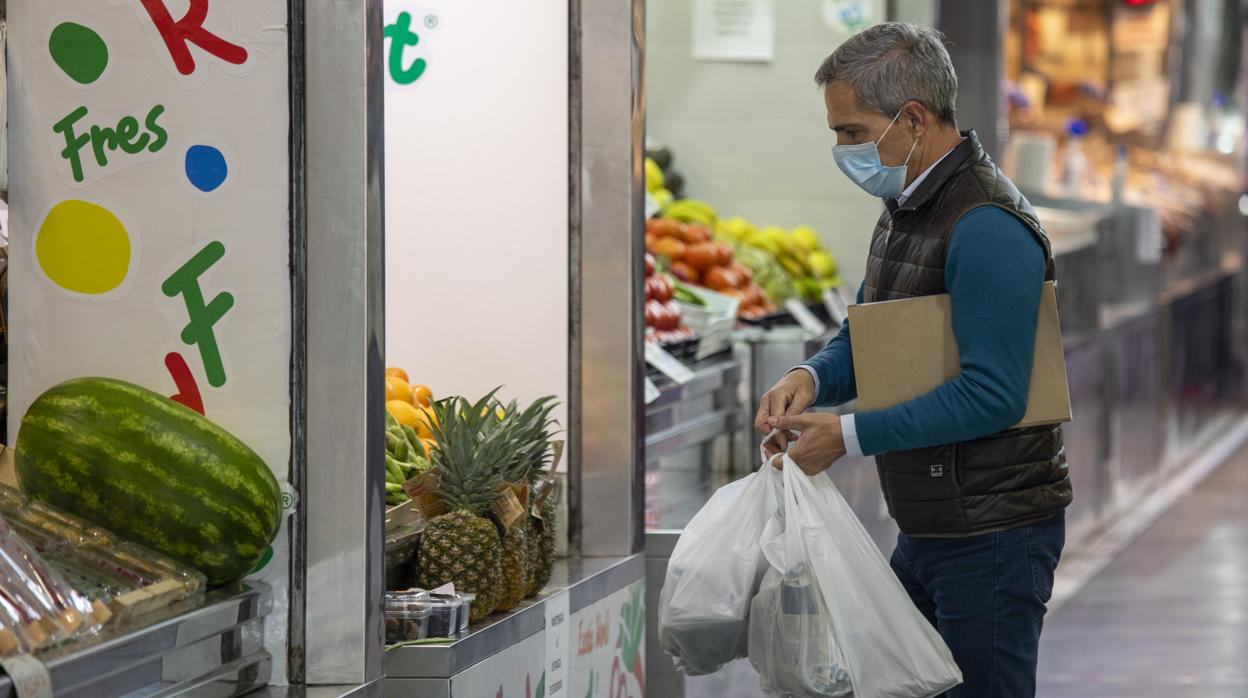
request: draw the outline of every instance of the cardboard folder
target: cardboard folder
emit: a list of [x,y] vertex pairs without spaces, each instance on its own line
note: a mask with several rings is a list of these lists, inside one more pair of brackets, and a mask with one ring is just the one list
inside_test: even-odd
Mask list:
[[[945,294],[858,305],[849,307],[849,320],[852,330],[852,350],[860,410],[874,410],[887,408],[926,394],[960,374],[959,352],[952,327],[951,297]],[[1065,362],[1054,282],[1045,282],[1038,314],[1036,342],[1027,411],[1017,428],[1066,422],[1072,419]]]

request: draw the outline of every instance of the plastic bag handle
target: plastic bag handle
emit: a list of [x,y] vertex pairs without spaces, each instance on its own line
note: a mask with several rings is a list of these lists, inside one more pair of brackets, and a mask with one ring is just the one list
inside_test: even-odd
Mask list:
[[[783,458],[785,463],[793,463],[791,458],[785,451],[775,456],[768,458],[764,447],[768,442],[772,440],[781,433],[781,429],[774,429],[760,442],[760,458],[763,465],[771,465],[777,459]],[[795,431],[800,434],[800,431],[794,430],[789,431]]]
[[760,443],[760,459],[762,464],[760,468],[771,465],[774,460],[783,456],[783,452],[771,458],[768,457],[764,446],[782,432],[778,429],[773,429]]

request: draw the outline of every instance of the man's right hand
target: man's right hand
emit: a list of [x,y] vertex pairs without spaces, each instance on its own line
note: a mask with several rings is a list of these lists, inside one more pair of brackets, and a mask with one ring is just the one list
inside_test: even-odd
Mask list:
[[[760,399],[760,404],[754,425],[756,430],[764,436],[773,430],[767,421],[774,417],[800,415],[813,404],[815,397],[815,382],[809,371],[799,368],[788,373]],[[788,442],[798,437],[791,432],[783,432],[763,445],[769,458],[788,449]]]

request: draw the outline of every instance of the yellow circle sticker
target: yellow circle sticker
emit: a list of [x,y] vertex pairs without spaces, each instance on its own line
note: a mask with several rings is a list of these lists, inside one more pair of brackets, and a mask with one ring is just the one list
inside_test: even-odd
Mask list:
[[129,271],[131,260],[131,242],[125,227],[114,214],[102,206],[79,200],[66,200],[53,207],[40,227],[35,246],[37,260],[44,273],[53,283],[70,292],[92,295],[105,294],[115,289],[125,281]]

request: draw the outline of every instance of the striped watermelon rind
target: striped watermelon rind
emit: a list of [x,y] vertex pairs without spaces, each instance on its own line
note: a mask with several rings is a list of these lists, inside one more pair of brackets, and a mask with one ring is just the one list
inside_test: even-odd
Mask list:
[[281,495],[277,481],[264,461],[242,442],[195,411],[140,386],[109,378],[78,378],[61,383],[39,396],[23,417],[15,450],[15,465],[22,489],[31,495],[203,571],[213,586],[245,576],[258,562],[280,527]]

